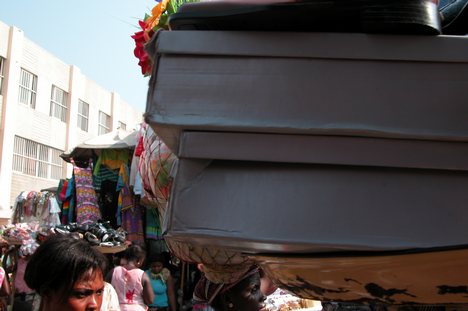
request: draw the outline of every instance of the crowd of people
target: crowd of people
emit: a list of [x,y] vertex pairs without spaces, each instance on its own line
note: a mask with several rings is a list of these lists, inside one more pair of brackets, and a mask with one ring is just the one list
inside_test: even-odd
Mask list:
[[[123,311],[143,310],[154,311],[175,311],[180,309],[177,302],[174,277],[166,266],[167,258],[162,254],[147,256],[144,247],[137,244],[130,245],[113,260],[86,240],[71,234],[52,234],[45,239],[27,261],[24,273],[18,276],[24,279],[25,284],[35,293],[35,299],[27,302],[24,299],[13,304],[9,310],[32,310],[36,311],[57,310],[90,311],[88,310]],[[238,280],[230,284],[219,284],[211,282],[202,275],[194,288],[192,310],[215,311],[251,311],[265,310],[265,297],[275,288],[261,272],[257,266],[253,266]],[[7,310],[12,290],[5,269],[0,268],[0,298],[1,303],[0,310]]]

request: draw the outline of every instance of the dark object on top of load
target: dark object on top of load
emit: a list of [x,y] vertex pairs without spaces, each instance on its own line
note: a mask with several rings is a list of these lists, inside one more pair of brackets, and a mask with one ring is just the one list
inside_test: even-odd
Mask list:
[[335,0],[289,1],[216,1],[183,4],[176,13],[169,17],[169,27],[173,30],[245,30],[268,31],[299,31],[332,32],[382,33],[403,34],[434,35],[440,34],[440,21],[437,4],[432,0]]

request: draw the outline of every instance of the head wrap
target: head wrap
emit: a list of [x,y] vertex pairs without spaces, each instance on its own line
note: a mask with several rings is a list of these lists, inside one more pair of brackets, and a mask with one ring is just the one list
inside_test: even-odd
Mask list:
[[204,274],[198,282],[196,286],[193,294],[193,298],[196,303],[203,303],[210,304],[216,297],[220,293],[226,292],[236,286],[240,282],[254,274],[259,272],[259,266],[253,265],[239,278],[235,281],[231,283],[215,283],[211,281]]

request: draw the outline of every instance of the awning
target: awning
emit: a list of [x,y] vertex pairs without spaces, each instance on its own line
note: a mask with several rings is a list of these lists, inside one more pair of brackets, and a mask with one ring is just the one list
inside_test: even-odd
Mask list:
[[119,129],[108,133],[85,141],[73,148],[61,154],[60,157],[69,163],[71,158],[78,159],[88,159],[100,153],[100,150],[107,149],[132,149],[137,145],[136,137],[137,131],[129,132]]

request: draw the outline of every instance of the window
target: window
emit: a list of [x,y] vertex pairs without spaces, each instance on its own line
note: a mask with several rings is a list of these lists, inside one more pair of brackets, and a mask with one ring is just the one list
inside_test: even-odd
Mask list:
[[33,141],[17,136],[14,139],[13,162],[13,170],[18,172],[37,177],[59,180],[62,176],[62,165],[63,161],[60,157],[60,155],[63,151],[43,145]]
[[77,126],[83,131],[88,132],[89,109],[89,104],[81,100],[79,100],[78,105],[78,113]]
[[28,106],[34,109],[36,104],[37,81],[37,76],[21,68],[20,84],[19,97],[19,102]]
[[126,132],[126,124],[120,121],[118,123],[118,128],[122,130],[125,130]]
[[3,95],[3,89],[4,73],[5,59],[2,57],[0,57],[0,95]]
[[107,133],[110,132],[111,125],[111,121],[110,116],[100,111],[99,114],[99,122],[98,135],[102,135]]
[[61,89],[53,85],[52,88],[51,97],[50,112],[50,116],[60,119],[62,122],[66,122],[68,108],[67,101],[67,93]]

